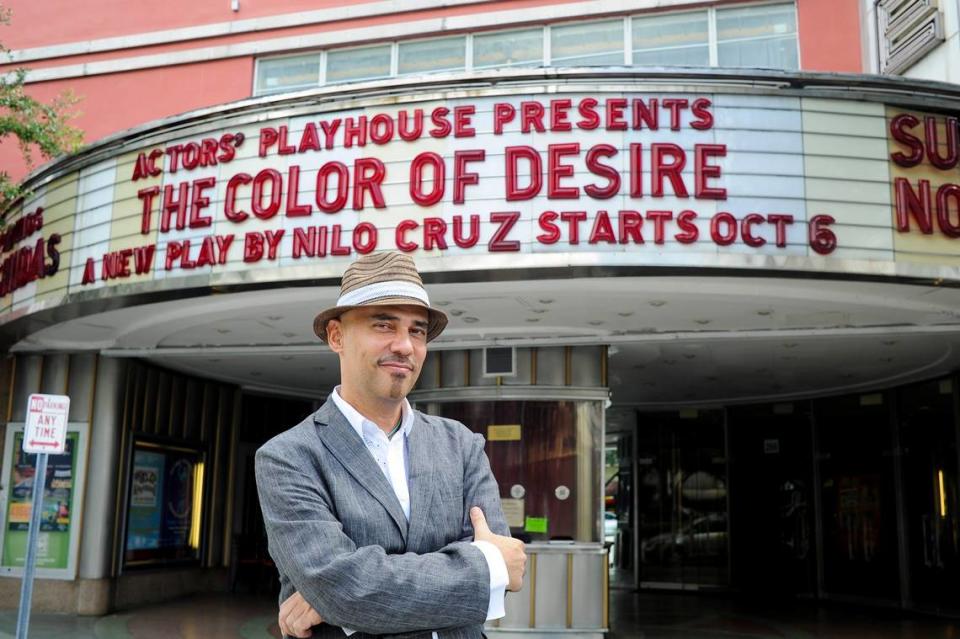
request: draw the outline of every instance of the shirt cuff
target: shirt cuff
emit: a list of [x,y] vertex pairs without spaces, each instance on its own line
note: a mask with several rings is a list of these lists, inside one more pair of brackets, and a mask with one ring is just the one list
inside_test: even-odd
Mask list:
[[341,627],[346,636],[349,636],[354,634],[358,631],[345,627]]
[[483,554],[488,566],[490,577],[490,595],[486,620],[488,621],[501,618],[505,616],[504,600],[506,587],[509,582],[509,576],[505,562],[501,553],[497,547],[488,541],[475,541],[471,544],[476,546]]

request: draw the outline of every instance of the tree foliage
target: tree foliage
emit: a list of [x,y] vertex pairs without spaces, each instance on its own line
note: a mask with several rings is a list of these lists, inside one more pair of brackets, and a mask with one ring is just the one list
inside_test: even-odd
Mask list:
[[[75,151],[82,144],[82,131],[68,124],[75,114],[70,110],[79,100],[70,93],[61,94],[48,104],[42,103],[27,94],[24,88],[27,70],[19,69],[0,75],[0,145],[12,138],[16,140],[23,158],[29,168],[34,167],[34,154],[38,153],[43,159],[51,159],[61,154]],[[6,212],[7,208],[26,194],[22,185],[12,179],[8,171],[0,167],[0,213]],[[0,26],[10,26],[10,10],[0,5]],[[8,57],[10,51],[0,44],[0,61]]]

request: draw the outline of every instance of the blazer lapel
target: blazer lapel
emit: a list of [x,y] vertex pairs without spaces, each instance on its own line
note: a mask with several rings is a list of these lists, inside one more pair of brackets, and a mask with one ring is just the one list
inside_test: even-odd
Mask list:
[[317,432],[326,447],[361,486],[382,504],[397,525],[405,543],[407,543],[408,527],[405,515],[393,489],[362,440],[332,400],[328,398],[326,402],[314,415],[314,420],[318,427]]
[[410,498],[410,513],[409,532],[407,540],[407,551],[420,552],[419,543],[431,520],[430,506],[436,486],[434,461],[431,451],[429,424],[415,412],[414,422],[408,438],[408,483]]

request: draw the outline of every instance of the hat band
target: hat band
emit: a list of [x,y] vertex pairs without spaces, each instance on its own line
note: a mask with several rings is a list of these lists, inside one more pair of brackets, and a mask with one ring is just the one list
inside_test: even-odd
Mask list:
[[399,281],[387,281],[369,284],[349,292],[340,296],[337,302],[337,307],[362,305],[377,299],[389,297],[405,297],[417,299],[429,307],[429,299],[424,288],[408,281],[397,280]]

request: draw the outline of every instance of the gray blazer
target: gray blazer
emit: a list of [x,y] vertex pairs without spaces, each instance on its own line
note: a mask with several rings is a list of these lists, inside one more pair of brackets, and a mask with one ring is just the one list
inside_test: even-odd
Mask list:
[[475,505],[483,509],[492,532],[510,535],[500,506],[499,490],[484,452],[484,439],[458,422],[417,412],[408,440],[407,465],[411,505],[409,524],[390,484],[358,435],[330,398],[316,413],[268,442],[256,452],[256,480],[272,558],[278,567],[281,584],[280,602],[297,590],[326,622],[314,629],[314,637],[345,639],[340,625],[357,630],[356,639],[369,635],[398,635],[429,638],[433,630],[443,639],[479,638],[487,614],[489,595],[489,570],[481,552],[469,543],[474,535],[468,509]]

